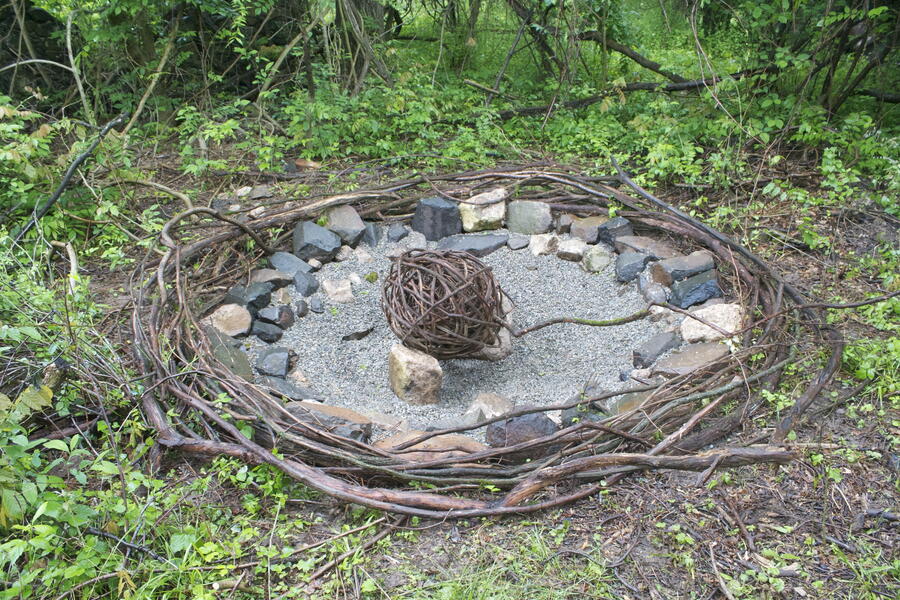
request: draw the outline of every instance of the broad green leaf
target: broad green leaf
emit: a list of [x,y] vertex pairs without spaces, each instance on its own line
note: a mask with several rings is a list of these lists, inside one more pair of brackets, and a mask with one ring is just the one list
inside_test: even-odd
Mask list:
[[10,398],[4,394],[0,392],[0,415],[5,415],[12,408],[13,404]]
[[53,394],[52,390],[46,386],[42,386],[39,388],[35,386],[30,386],[21,393],[16,402],[20,403],[28,408],[33,412],[42,410],[51,405]]
[[69,452],[69,448],[67,444],[61,440],[55,439],[57,440],[50,440],[44,443],[44,447],[49,449],[58,450],[64,452]]
[[192,546],[196,539],[196,535],[191,533],[182,533],[178,534],[173,534],[170,539],[170,549],[172,553],[178,553]]

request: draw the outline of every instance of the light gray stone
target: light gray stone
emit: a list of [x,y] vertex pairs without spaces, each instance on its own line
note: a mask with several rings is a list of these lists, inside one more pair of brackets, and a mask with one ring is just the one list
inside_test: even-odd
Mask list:
[[442,382],[443,372],[437,360],[433,357],[424,353],[396,344],[391,348],[388,359],[389,380],[391,389],[398,398],[412,404],[436,404],[440,399],[440,390]]
[[351,246],[347,245],[342,245],[339,249],[334,258],[335,262],[343,262],[350,259],[354,255],[354,250]]
[[208,320],[209,324],[224,335],[235,337],[244,336],[248,334],[251,328],[253,319],[251,313],[244,307],[237,304],[226,304],[219,307],[209,316]]
[[323,214],[326,222],[325,227],[337,235],[347,245],[355,247],[363,236],[366,230],[366,225],[362,220],[354,207],[345,204],[328,208]]
[[479,424],[483,422],[503,415],[513,410],[513,404],[506,398],[497,394],[488,392],[489,393],[479,393],[469,406],[463,415],[463,419],[467,421],[472,421],[473,424]]
[[559,244],[559,238],[554,234],[538,234],[530,237],[528,246],[529,250],[533,255],[538,256],[542,255],[553,254],[557,251]]
[[559,243],[557,253],[557,255],[560,259],[575,262],[581,261],[589,245],[580,239],[570,239]]
[[505,200],[509,194],[505,188],[500,187],[474,196],[464,202],[460,202],[458,206],[464,232],[471,232],[497,229],[501,227],[506,214],[506,205]]
[[617,251],[622,252],[630,251],[637,252],[649,255],[655,260],[665,259],[675,257],[680,255],[672,246],[665,242],[652,238],[644,236],[620,236],[615,239],[614,245]]
[[688,316],[683,321],[681,327],[681,334],[686,342],[693,342],[702,341],[711,342],[733,336],[742,326],[744,312],[742,306],[738,304],[719,304],[691,311],[691,314],[710,322],[729,334],[725,335],[703,323]]
[[612,254],[602,246],[595,245],[588,248],[584,254],[582,261],[582,266],[587,272],[594,273],[599,272],[603,270],[612,263]]
[[509,249],[514,251],[523,249],[529,246],[529,237],[521,235],[510,235],[507,242],[507,245]]
[[599,227],[606,223],[609,219],[603,216],[592,216],[590,217],[574,219],[572,223],[570,231],[572,236],[581,240],[588,244],[597,244],[599,232]]
[[507,227],[511,232],[531,235],[544,233],[552,229],[552,216],[550,206],[544,202],[532,201],[512,201],[507,208]]
[[336,280],[323,280],[322,285],[323,291],[332,302],[341,303],[349,303],[353,302],[354,298],[352,291],[352,285],[350,279],[340,279]]
[[682,349],[661,360],[652,367],[653,374],[671,377],[688,374],[704,366],[728,356],[730,350],[723,344],[715,342],[711,343],[692,344]]
[[293,274],[288,273],[273,269],[264,269],[251,270],[249,281],[250,284],[257,283],[271,283],[275,290],[282,288],[290,284],[293,278]]

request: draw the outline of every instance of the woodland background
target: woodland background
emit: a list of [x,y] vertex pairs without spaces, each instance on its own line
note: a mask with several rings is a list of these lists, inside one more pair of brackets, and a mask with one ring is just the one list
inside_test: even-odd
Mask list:
[[[132,264],[156,252],[161,225],[188,200],[200,205],[240,185],[274,181],[283,194],[299,198],[313,189],[345,190],[407,174],[543,161],[610,175],[612,155],[646,188],[754,249],[812,297],[852,303],[900,290],[900,117],[899,10],[888,1],[521,0],[146,1],[9,0],[0,11],[0,315],[0,598],[254,598],[265,597],[522,598],[895,597],[900,573],[897,538],[900,419],[900,297],[832,315],[849,337],[841,375],[800,437],[810,445],[793,472],[728,471],[699,490],[672,476],[635,477],[620,490],[535,519],[411,525],[371,541],[388,517],[321,497],[275,471],[221,458],[203,465],[171,457],[163,471],[150,472],[143,460],[154,443],[135,401],[144,392],[116,330]],[[786,492],[805,499],[773,526],[752,531],[763,564],[717,564],[711,548],[749,552],[735,518],[719,520],[718,500]],[[769,398],[773,416],[784,410],[821,357],[810,354]],[[601,554],[602,542],[625,532],[620,564]]]

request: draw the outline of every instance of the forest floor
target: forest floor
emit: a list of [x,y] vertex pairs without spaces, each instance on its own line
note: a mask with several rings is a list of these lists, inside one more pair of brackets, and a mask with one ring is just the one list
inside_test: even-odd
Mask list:
[[[222,589],[250,591],[257,597],[510,599],[571,598],[730,599],[753,598],[897,598],[900,581],[900,413],[892,400],[860,396],[857,383],[844,373],[812,407],[793,444],[803,459],[785,466],[763,465],[717,472],[711,480],[700,483],[696,474],[661,472],[633,476],[595,496],[557,510],[517,517],[435,522],[384,515],[310,492],[289,500],[282,512],[261,511],[253,522],[261,539],[295,550],[311,543],[322,546],[271,563],[261,573],[256,562],[222,582]],[[736,229],[763,221],[767,229],[784,235],[758,237],[751,248],[774,264],[788,280],[813,296],[828,298],[839,288],[843,298],[856,298],[873,289],[872,279],[858,274],[859,257],[874,253],[878,231],[896,241],[896,223],[883,214],[828,213],[818,225],[829,241],[826,253],[798,245],[791,208],[768,205],[764,211],[744,212]],[[217,506],[236,515],[244,511],[247,487],[221,477],[189,500],[195,505]],[[206,477],[214,465],[174,454],[166,459],[167,471],[156,475],[187,483]],[[87,264],[95,292],[111,306],[124,283],[114,275],[102,277]],[[776,413],[773,407],[769,422],[750,423],[728,442],[738,445],[764,442]],[[853,312],[842,315],[842,326],[850,339],[878,334]]]

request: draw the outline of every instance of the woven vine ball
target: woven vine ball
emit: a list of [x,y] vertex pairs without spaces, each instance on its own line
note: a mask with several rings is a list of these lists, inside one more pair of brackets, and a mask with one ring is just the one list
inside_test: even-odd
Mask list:
[[496,345],[504,316],[502,303],[503,293],[491,269],[470,253],[455,251],[409,250],[394,259],[389,273],[383,284],[382,305],[389,327],[405,346],[426,353],[439,359],[467,358],[475,356],[486,347]]

